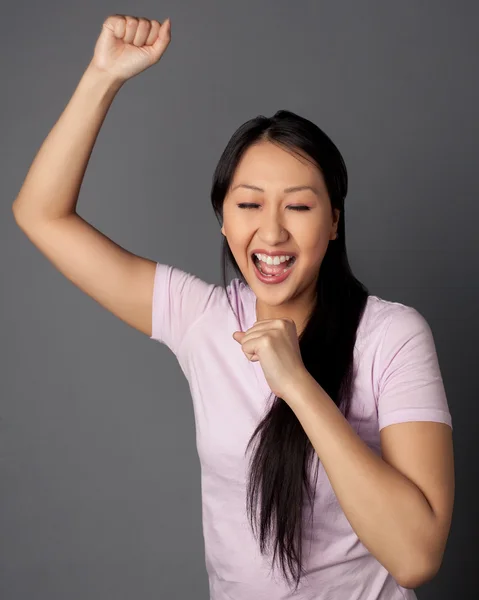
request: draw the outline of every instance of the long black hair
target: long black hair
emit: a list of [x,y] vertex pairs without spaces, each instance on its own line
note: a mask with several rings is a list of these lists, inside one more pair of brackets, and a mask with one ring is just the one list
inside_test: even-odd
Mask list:
[[[338,149],[329,137],[314,123],[289,111],[280,110],[271,119],[261,115],[248,121],[239,127],[226,146],[213,175],[211,199],[215,215],[222,226],[223,220],[223,202],[232,182],[236,167],[244,153],[252,144],[266,140],[294,153],[300,151],[312,160],[323,176],[332,207],[340,210],[337,239],[330,242],[320,267],[316,285],[316,296],[313,309],[299,338],[301,357],[306,368],[347,418],[349,411],[355,371],[353,362],[357,328],[365,309],[369,293],[366,287],[353,276],[346,253],[344,201],[347,193],[348,178],[345,163]],[[306,493],[312,510],[315,494],[319,459],[306,433],[290,406],[282,399],[275,396],[271,408],[256,428],[248,444],[246,452],[256,438],[255,450],[251,460],[246,502],[248,516],[254,533],[258,532],[254,517],[259,506],[259,542],[262,555],[270,545],[273,550],[272,566],[278,556],[284,577],[289,584],[288,567],[297,588],[304,571],[302,561],[303,501]],[[222,268],[223,285],[226,290],[226,268],[229,261],[239,278],[248,285],[224,237],[223,241]],[[310,469],[314,457],[317,461],[314,486],[310,481]]]

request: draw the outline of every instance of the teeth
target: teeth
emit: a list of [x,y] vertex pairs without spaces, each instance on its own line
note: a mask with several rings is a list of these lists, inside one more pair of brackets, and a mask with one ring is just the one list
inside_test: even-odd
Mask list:
[[292,258],[292,255],[285,255],[272,257],[262,254],[255,253],[254,256],[256,256],[259,260],[271,265],[277,265],[281,263],[285,262],[291,258]]

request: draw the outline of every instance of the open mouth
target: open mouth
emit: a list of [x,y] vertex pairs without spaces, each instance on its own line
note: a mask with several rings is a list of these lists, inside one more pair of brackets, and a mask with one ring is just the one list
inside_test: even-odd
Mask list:
[[293,256],[288,260],[281,263],[277,265],[268,265],[264,262],[260,260],[253,254],[252,259],[256,267],[263,276],[268,277],[278,277],[292,267],[296,260],[296,256]]

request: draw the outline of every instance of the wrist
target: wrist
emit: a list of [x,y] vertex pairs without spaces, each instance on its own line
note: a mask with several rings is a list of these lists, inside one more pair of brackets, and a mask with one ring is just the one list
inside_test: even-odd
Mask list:
[[113,92],[117,92],[125,82],[125,79],[121,79],[101,69],[92,62],[90,62],[87,67],[83,77],[96,86],[99,85],[105,87],[106,90]]
[[295,377],[290,383],[286,392],[284,395],[283,399],[289,403],[299,402],[306,397],[307,397],[310,392],[311,388],[316,388],[318,384],[311,374],[304,368],[299,371]]

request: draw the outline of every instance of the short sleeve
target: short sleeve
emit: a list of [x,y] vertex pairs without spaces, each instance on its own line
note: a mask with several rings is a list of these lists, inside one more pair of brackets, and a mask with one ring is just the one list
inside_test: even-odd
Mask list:
[[380,429],[392,424],[411,421],[432,421],[446,423],[452,428],[452,422],[431,328],[423,316],[412,307],[404,306],[390,317],[385,332],[380,353],[380,372],[378,388],[378,420]]
[[195,276],[178,268],[165,264],[157,263],[155,272],[152,303],[152,334],[149,339],[158,341],[168,346],[176,356],[186,333],[193,325],[211,306],[211,301],[216,285],[210,284]]

